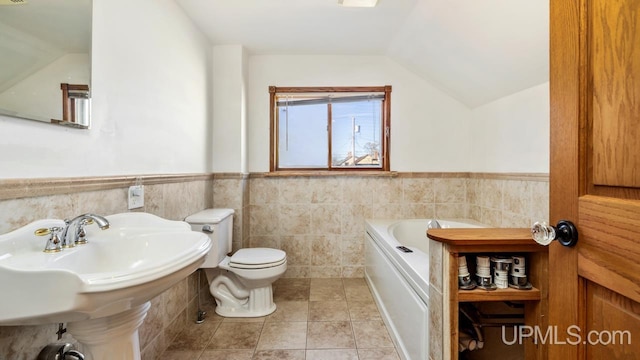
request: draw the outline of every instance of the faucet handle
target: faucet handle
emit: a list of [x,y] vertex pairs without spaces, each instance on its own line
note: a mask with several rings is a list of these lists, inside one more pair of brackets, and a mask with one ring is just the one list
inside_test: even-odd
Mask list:
[[47,241],[44,251],[46,253],[53,253],[61,251],[61,246],[59,237],[57,233],[63,229],[60,227],[53,227],[49,228],[42,228],[38,229],[33,233],[37,236],[41,236],[52,235]]
[[88,243],[88,241],[86,238],[86,233],[84,227],[84,226],[94,224],[94,220],[90,218],[86,218],[82,220],[81,220],[78,225],[77,236],[75,242],[76,245],[80,245]]

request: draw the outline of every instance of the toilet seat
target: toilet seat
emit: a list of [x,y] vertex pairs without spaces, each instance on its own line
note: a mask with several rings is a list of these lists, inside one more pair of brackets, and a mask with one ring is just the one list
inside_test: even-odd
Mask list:
[[233,268],[244,269],[261,269],[279,266],[286,263],[286,253],[282,250],[267,248],[245,248],[237,251],[234,255],[230,257],[228,265]]

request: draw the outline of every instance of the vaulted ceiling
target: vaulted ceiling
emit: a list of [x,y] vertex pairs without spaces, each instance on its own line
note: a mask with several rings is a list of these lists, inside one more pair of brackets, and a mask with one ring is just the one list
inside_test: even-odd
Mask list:
[[385,55],[399,63],[466,105],[473,108],[516,92],[548,81],[549,5],[546,0],[380,0],[375,8],[348,8],[337,5],[337,0],[176,0],[214,45],[235,44],[243,45],[251,54]]

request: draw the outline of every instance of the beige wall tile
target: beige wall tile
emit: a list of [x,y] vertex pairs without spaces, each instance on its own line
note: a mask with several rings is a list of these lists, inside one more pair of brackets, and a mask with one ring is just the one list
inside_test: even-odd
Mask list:
[[25,198],[0,201],[0,229],[0,233],[10,232],[28,224],[36,220],[49,218],[60,219],[75,217],[74,213],[72,197],[68,195],[55,195],[49,196],[33,198]]
[[403,203],[418,203],[420,204],[433,203],[435,199],[434,190],[434,183],[433,179],[425,178],[405,178],[394,180],[395,181],[401,181],[403,188]]
[[311,210],[309,204],[278,204],[278,212],[279,234],[286,235],[292,235],[311,234]]
[[311,271],[309,266],[288,266],[283,278],[310,278],[311,272]]
[[531,213],[532,221],[549,221],[549,182],[531,182]]
[[311,255],[311,248],[312,238],[308,236],[297,235],[295,236],[281,236],[281,249],[287,253],[287,262],[289,267],[294,266],[306,266],[310,265]]
[[249,200],[250,204],[255,205],[269,204],[278,203],[280,198],[279,191],[279,179],[275,178],[257,178],[249,180]]
[[343,179],[342,194],[343,203],[348,204],[372,204],[374,193],[373,189],[375,189],[374,184],[374,179],[368,178],[359,178],[347,178]]
[[243,179],[216,179],[213,183],[213,206],[217,208],[226,208],[241,209],[243,206]]
[[307,204],[311,203],[311,197],[312,193],[310,190],[310,178],[295,178],[284,178],[280,179],[280,190],[279,203],[284,204]]
[[363,278],[365,274],[364,271],[364,266],[342,266],[342,272],[341,277],[344,278]]
[[482,221],[482,209],[480,206],[476,205],[469,205],[467,209],[467,214],[466,218],[474,220],[480,222]]
[[279,235],[279,209],[277,204],[269,204],[265,205],[250,205],[250,236]]
[[[74,210],[75,214],[93,213],[109,215],[128,211],[127,206],[127,189],[114,189],[110,190],[85,192],[73,194],[71,195],[74,205]],[[71,215],[72,217],[76,215]]]
[[316,235],[337,234],[341,234],[342,228],[341,206],[337,204],[313,204],[311,207],[311,233]]
[[[53,324],[42,326],[4,326],[0,327],[0,358],[5,359],[28,360],[35,359],[44,346],[50,343],[55,342],[57,338],[56,333],[58,328],[57,324]],[[76,342],[70,336],[65,335],[63,340],[72,342]]]
[[373,212],[372,218],[381,219],[402,219],[403,217],[405,204],[395,203],[383,205],[379,204],[375,204],[372,208]]
[[152,340],[152,342],[144,348],[141,349],[141,360],[154,360],[158,359],[166,347],[167,343],[165,340],[163,333]]
[[442,291],[443,281],[443,264],[442,260],[443,254],[443,247],[441,242],[429,239],[429,284],[439,291]]
[[481,198],[480,205],[485,208],[498,209],[502,209],[502,197],[504,184],[504,180],[483,179],[480,186]]
[[445,203],[441,204],[435,204],[436,214],[436,218],[441,219],[460,218],[464,218],[466,214],[466,205],[463,203]]
[[522,181],[505,181],[504,185],[503,200],[503,211],[505,211],[529,217],[531,204],[531,191],[530,182]]
[[403,214],[403,218],[410,219],[427,219],[435,217],[435,204],[431,203],[427,204],[419,204],[412,203],[408,204],[403,204],[402,212]]
[[170,325],[163,328],[164,334],[164,338],[167,345],[174,343],[177,336],[185,330],[187,324],[187,320],[188,316],[187,317],[186,307],[182,306],[183,310],[180,311],[178,315],[174,318]]
[[247,247],[265,247],[269,248],[282,249],[281,240],[282,236],[251,236]]
[[346,266],[353,266],[355,265],[360,266],[364,265],[364,240],[363,236],[343,236],[341,243],[342,247],[341,252],[342,258],[341,265]]
[[164,311],[163,317],[163,322],[165,326],[169,326],[169,325],[181,311],[181,310],[185,308],[187,301],[187,280],[185,279],[179,282],[175,285],[163,293]]
[[144,211],[164,218],[164,185],[160,184],[158,185],[145,185],[144,189],[145,195],[145,202]]
[[464,203],[466,200],[466,179],[462,178],[444,178],[440,179],[434,179],[435,201],[437,203]]
[[481,188],[479,179],[466,179],[466,201],[468,204],[479,205],[481,198]]
[[402,179],[388,178],[378,178],[373,180],[373,189],[371,189],[373,193],[372,199],[374,204],[381,204],[385,205],[399,203],[403,203],[403,184]]
[[496,227],[500,227],[502,223],[502,211],[498,210],[483,208],[481,212],[482,214],[482,218],[481,222],[489,226]]
[[443,338],[444,334],[443,321],[443,295],[431,286],[429,304],[429,356],[434,360],[439,360],[443,359]]
[[324,236],[310,236],[312,253],[311,254],[311,266],[339,266],[341,263],[341,240],[340,236],[330,235]]
[[517,214],[510,213],[506,211],[502,213],[502,218],[501,227],[514,228],[527,228],[531,227],[530,217]]
[[151,306],[142,325],[139,329],[139,340],[141,349],[145,348],[152,343],[155,338],[161,334],[164,326],[164,306],[163,295],[161,294],[151,300]]
[[343,178],[315,178],[310,181],[311,200],[312,203],[331,204],[337,204],[342,202],[342,196]]
[[164,184],[165,214],[165,218],[175,220],[182,220],[189,215],[205,209],[208,204],[205,198],[205,181],[195,181],[193,182]]
[[342,267],[338,266],[312,266],[308,269],[310,269],[310,278],[340,278],[342,275]]
[[374,217],[374,213],[372,205],[360,204],[344,204],[341,211],[342,215],[342,235],[357,235],[362,234],[364,227],[364,223],[365,219],[369,219]]

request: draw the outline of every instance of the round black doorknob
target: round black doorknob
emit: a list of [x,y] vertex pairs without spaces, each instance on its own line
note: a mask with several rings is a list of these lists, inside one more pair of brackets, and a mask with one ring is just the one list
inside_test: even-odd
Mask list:
[[556,226],[556,236],[558,241],[564,246],[570,247],[576,244],[578,237],[578,233],[577,229],[574,224],[570,221],[566,220],[560,220]]

